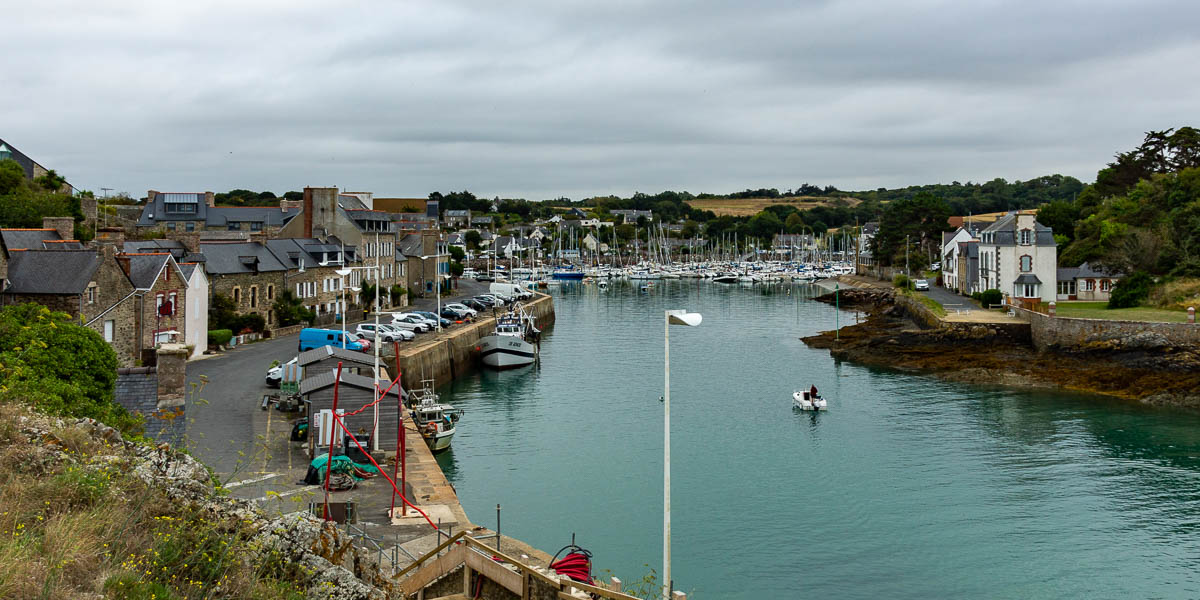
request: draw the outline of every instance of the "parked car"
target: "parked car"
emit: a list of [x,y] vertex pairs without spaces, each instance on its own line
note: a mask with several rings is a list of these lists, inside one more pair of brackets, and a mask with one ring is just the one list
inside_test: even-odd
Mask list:
[[303,352],[311,349],[330,345],[356,351],[367,351],[371,345],[365,340],[358,340],[348,332],[330,329],[305,328],[301,331],[298,346],[298,351]]
[[475,280],[479,282],[492,282],[496,279],[491,275],[487,273],[480,273],[475,276]]
[[469,298],[462,301],[462,304],[478,312],[483,311],[490,309],[490,305],[487,305],[474,298]]
[[490,301],[493,306],[503,306],[505,303],[504,299],[494,294],[482,294],[476,297],[476,298],[486,302],[486,301]]
[[403,329],[420,333],[430,331],[432,325],[418,316],[407,313],[393,313],[391,322],[390,324]]
[[270,387],[276,388],[280,387],[283,373],[285,365],[290,365],[298,363],[298,357],[294,357],[286,363],[276,365],[268,369],[265,378],[265,383]]
[[462,303],[451,303],[444,305],[444,309],[450,310],[466,317],[473,317],[477,315],[477,310]]
[[481,304],[488,310],[501,304],[499,300],[493,297],[484,295],[480,295],[473,298],[472,300]]
[[435,326],[440,323],[441,328],[446,328],[453,324],[451,320],[443,317],[439,317],[432,312],[426,311],[411,311],[415,314],[425,318],[435,323]]
[[[409,331],[393,327],[385,323],[379,324],[379,339],[385,343],[389,343],[414,339],[416,335]],[[375,331],[376,325],[373,323],[362,323],[357,326],[355,333],[357,338],[372,340],[375,338]]]
[[928,281],[923,279],[914,281],[914,289],[918,291],[928,291],[930,288]]
[[500,295],[511,298],[525,299],[533,296],[533,293],[519,284],[513,283],[498,283],[492,283],[489,287],[489,293],[493,295]]

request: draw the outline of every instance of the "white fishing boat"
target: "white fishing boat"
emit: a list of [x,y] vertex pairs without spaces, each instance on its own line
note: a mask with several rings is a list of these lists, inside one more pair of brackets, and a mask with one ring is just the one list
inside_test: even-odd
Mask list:
[[493,333],[481,339],[477,347],[484,365],[497,369],[503,369],[521,367],[532,363],[537,359],[538,348],[537,344],[540,331],[534,326],[534,318],[524,311],[523,307],[518,303],[506,314],[499,317]]
[[433,390],[433,380],[424,380],[420,390],[415,390],[410,394],[409,411],[416,428],[432,452],[436,453],[449,448],[456,430],[456,425],[463,412],[450,405],[441,403],[439,397]]
[[818,394],[813,394],[811,390],[799,390],[792,393],[794,407],[806,411],[827,411],[827,403],[825,399]]

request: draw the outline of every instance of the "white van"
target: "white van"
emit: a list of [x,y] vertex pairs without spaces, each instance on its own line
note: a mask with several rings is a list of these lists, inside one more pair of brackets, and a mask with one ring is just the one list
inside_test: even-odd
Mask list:
[[525,299],[533,296],[532,292],[518,284],[502,282],[494,282],[490,284],[489,293],[506,297]]

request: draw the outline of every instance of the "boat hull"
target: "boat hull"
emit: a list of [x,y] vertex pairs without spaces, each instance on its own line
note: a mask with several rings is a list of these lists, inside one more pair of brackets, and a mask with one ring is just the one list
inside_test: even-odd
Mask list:
[[430,447],[431,452],[436,453],[441,452],[450,448],[455,429],[448,430],[429,435],[424,437],[426,444]]
[[481,339],[479,343],[479,349],[482,361],[485,366],[496,369],[516,368],[532,364],[536,357],[536,349],[534,345],[516,336],[498,335],[490,335]]

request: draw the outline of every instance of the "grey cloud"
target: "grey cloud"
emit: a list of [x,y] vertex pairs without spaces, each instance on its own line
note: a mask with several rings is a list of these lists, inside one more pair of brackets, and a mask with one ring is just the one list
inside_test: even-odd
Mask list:
[[210,5],[61,2],[0,22],[0,53],[21,57],[20,68],[0,72],[3,136],[83,187],[124,189],[288,189],[333,183],[395,196],[468,188],[483,194],[537,198],[660,190],[729,191],[749,186],[793,187],[806,181],[848,188],[1004,177],[1015,180],[1060,171],[1088,180],[1113,153],[1136,144],[1147,129],[1188,124],[1200,97],[1200,83],[1189,76],[1200,56],[1200,37],[1192,31],[1200,6],[1187,2],[822,2],[460,2],[348,3],[226,2]]

